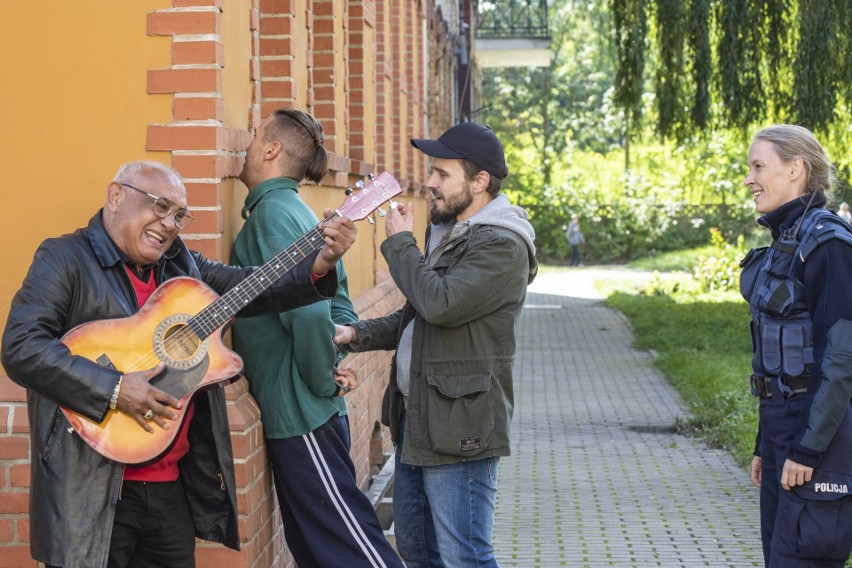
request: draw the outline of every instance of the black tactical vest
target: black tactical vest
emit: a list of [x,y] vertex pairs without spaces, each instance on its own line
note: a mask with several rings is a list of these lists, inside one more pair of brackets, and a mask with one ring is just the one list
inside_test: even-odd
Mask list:
[[752,366],[755,374],[761,376],[797,376],[809,374],[809,367],[814,361],[812,322],[805,303],[803,284],[794,273],[795,258],[799,257],[802,263],[817,245],[833,238],[841,238],[852,244],[852,235],[848,226],[827,209],[817,208],[806,213],[803,221],[794,223],[799,229],[786,231],[770,246],[751,249],[741,262],[740,292],[749,303],[752,320],[750,325],[753,347]]

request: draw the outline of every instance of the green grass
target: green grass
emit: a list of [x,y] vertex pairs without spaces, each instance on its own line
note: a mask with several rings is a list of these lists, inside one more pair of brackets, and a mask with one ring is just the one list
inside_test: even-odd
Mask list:
[[757,400],[750,394],[748,380],[750,372],[751,346],[748,328],[749,314],[745,302],[731,293],[708,296],[679,297],[638,294],[617,290],[608,297],[608,304],[626,315],[631,320],[638,347],[652,349],[658,353],[656,363],[667,379],[680,393],[690,408],[692,417],[680,426],[682,430],[701,435],[709,444],[729,450],[744,467],[751,460],[757,423]]
[[652,271],[670,272],[677,271],[684,271],[691,272],[701,256],[710,256],[714,254],[716,249],[711,245],[697,248],[663,253],[650,257],[635,260],[629,263],[627,267]]

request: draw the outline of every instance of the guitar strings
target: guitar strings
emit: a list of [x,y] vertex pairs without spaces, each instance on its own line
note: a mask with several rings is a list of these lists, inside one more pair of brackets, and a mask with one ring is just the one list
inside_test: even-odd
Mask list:
[[[163,340],[163,346],[166,353],[172,353],[178,347],[196,339],[198,346],[217,329],[228,322],[238,310],[228,303],[232,296],[243,296],[243,304],[248,304],[271,285],[266,282],[277,276],[273,283],[282,277],[312,252],[319,249],[315,244],[317,236],[322,234],[320,224],[339,216],[340,212],[335,212],[314,227],[307,233],[255,271],[245,279],[199,312],[173,333]],[[124,372],[149,369],[156,366],[161,360],[153,348],[127,368]],[[224,313],[229,317],[216,325],[218,313]],[[294,252],[300,253],[303,258],[296,260],[290,258]],[[275,268],[276,264],[285,266],[285,270],[279,274]],[[198,324],[199,330],[194,330],[192,324]],[[248,289],[248,294],[242,291]],[[222,304],[221,309],[216,304]]]
[[[325,218],[308,232],[263,265],[243,281],[228,291],[186,322],[176,331],[163,340],[163,346],[166,353],[172,353],[177,346],[185,345],[188,340],[192,340],[196,347],[201,345],[210,335],[233,318],[237,311],[230,303],[232,296],[239,296],[246,287],[251,294],[243,294],[245,304],[249,303],[271,286],[267,281],[268,276],[276,277],[276,281],[281,278],[308,255],[322,247],[314,245],[317,235],[323,245],[321,224],[340,216],[345,216],[344,212],[351,208],[357,209],[357,199],[350,199],[349,203],[344,205]],[[132,372],[136,370],[144,370],[156,366],[161,360],[155,350],[151,350],[129,367],[125,372]],[[386,191],[381,194],[382,199],[372,202],[374,210],[401,191],[401,187],[397,193]],[[291,248],[302,254],[302,259],[293,260]],[[361,189],[359,193],[367,194],[371,191],[368,186]],[[225,313],[228,317],[220,323],[219,312]],[[280,273],[274,267],[285,265],[286,270]],[[378,187],[384,184],[377,179],[371,184]],[[294,261],[292,266],[286,266],[290,259]],[[192,329],[195,323],[200,329]]]

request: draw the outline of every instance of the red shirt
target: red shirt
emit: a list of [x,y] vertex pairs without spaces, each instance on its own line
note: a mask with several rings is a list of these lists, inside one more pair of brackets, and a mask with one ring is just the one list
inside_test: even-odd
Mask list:
[[[190,403],[174,443],[168,452],[155,462],[143,467],[133,467],[129,466],[125,467],[124,479],[130,481],[161,482],[176,481],[179,476],[178,462],[189,451],[190,445],[188,439],[188,426],[194,414],[194,406]],[[143,306],[157,287],[156,281],[153,270],[149,270],[147,281],[141,280],[131,268],[125,265],[125,269],[134,288],[139,306]]]

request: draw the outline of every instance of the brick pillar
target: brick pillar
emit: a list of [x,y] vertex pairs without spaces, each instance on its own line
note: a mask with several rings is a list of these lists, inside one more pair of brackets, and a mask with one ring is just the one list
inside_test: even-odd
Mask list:
[[346,80],[345,74],[338,67],[338,58],[344,48],[344,38],[337,34],[341,16],[341,8],[337,0],[313,0],[313,56],[314,66],[311,74],[314,98],[313,114],[322,125],[325,133],[325,147],[328,152],[340,155],[346,154],[345,133],[338,131],[338,114],[345,114],[345,100],[338,101],[338,83]]
[[[415,104],[415,112],[418,119],[415,124],[415,128],[412,137],[423,137],[427,134],[426,129],[426,122],[428,118],[428,100],[431,84],[428,80],[428,72],[425,51],[424,47],[428,37],[425,27],[428,21],[425,13],[429,6],[422,2],[420,9],[413,11],[415,40],[413,46],[414,56],[416,63],[416,69],[412,76],[413,88],[413,100]],[[415,160],[415,181],[422,183],[426,178],[425,160]],[[428,134],[432,136],[433,132]]]
[[222,78],[223,52],[219,30],[220,0],[191,2],[175,0],[181,7],[148,13],[147,31],[150,36],[163,35],[172,37],[172,67],[148,71],[148,94],[171,94],[173,98],[173,121],[168,124],[149,125],[146,147],[150,151],[172,151],[172,166],[184,176],[187,188],[189,205],[196,218],[189,232],[181,235],[189,246],[214,259],[221,259],[224,253],[221,239],[224,222],[219,192],[223,178],[238,175],[241,159],[238,154],[248,143],[248,133],[223,126]]
[[382,170],[387,169],[398,175],[396,165],[391,158],[392,146],[390,142],[394,123],[391,119],[392,103],[390,95],[390,79],[393,57],[393,52],[389,49],[391,40],[388,22],[390,17],[389,0],[376,0],[375,6],[376,16],[375,82],[376,100],[376,159],[377,169]]
[[[255,61],[259,62],[259,73],[252,79],[260,82],[256,91],[259,114],[253,122],[256,126],[260,118],[267,116],[277,109],[296,106],[297,89],[307,90],[307,85],[298,85],[294,74],[297,49],[295,34],[295,0],[279,1],[265,0],[260,3],[259,26],[259,40],[253,44]],[[306,41],[311,42],[311,37],[309,33]]]
[[376,43],[374,37],[374,32],[376,25],[376,8],[375,1],[349,0],[348,78],[349,84],[348,100],[349,124],[349,155],[354,173],[364,175],[375,170],[373,148],[375,142],[376,92],[374,60],[368,59],[367,55],[375,52]]
[[31,559],[29,551],[29,527],[30,445],[26,401],[26,391],[11,381],[8,377],[0,376],[0,544],[0,566],[36,567],[37,563]]

